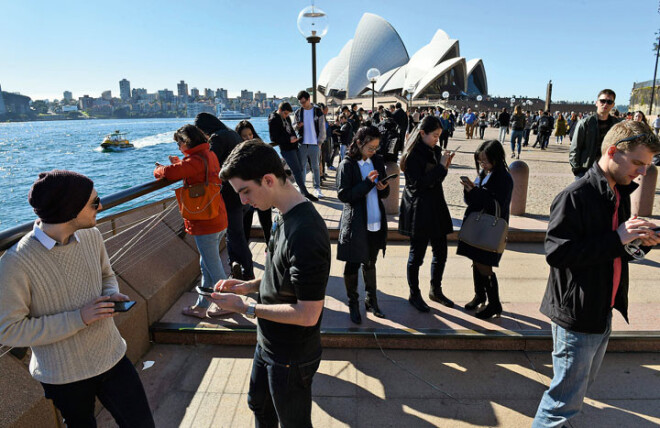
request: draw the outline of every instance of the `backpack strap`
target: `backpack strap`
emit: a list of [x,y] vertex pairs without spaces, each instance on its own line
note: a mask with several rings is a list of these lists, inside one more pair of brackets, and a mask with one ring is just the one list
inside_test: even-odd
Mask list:
[[[207,159],[203,156],[199,155],[192,155],[189,157],[195,157],[200,158],[204,162],[205,168],[205,186],[209,186],[209,178],[208,163]],[[189,186],[184,178],[184,187],[189,187]]]

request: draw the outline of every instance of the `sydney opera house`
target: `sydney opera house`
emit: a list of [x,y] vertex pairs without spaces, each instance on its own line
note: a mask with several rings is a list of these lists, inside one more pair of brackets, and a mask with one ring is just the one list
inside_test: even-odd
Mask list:
[[330,60],[323,69],[318,79],[318,90],[326,96],[344,99],[358,97],[371,91],[371,83],[367,77],[367,71],[372,68],[377,68],[381,74],[374,85],[376,93],[384,95],[412,96],[412,99],[440,98],[445,91],[449,93],[450,97],[488,95],[486,72],[482,60],[477,58],[468,60],[460,56],[459,41],[451,38],[439,28],[430,42],[410,57],[406,48],[398,33],[389,22],[377,15],[365,13],[359,23],[354,37],[345,44],[338,55]]

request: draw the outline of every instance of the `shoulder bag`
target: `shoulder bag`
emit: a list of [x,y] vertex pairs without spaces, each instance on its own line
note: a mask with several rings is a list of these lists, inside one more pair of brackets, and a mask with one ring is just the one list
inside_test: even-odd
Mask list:
[[215,183],[209,183],[209,178],[208,163],[206,158],[202,156],[196,156],[203,160],[205,167],[205,182],[192,185],[187,184],[184,178],[182,187],[175,189],[175,192],[180,212],[183,218],[189,220],[210,220],[220,215],[220,207],[219,198],[221,198],[221,186]]
[[483,211],[470,213],[462,225],[457,239],[473,247],[486,251],[502,254],[505,248],[508,230],[508,225],[506,221],[500,217],[500,207],[498,201],[495,201],[496,212],[494,216],[486,213]]

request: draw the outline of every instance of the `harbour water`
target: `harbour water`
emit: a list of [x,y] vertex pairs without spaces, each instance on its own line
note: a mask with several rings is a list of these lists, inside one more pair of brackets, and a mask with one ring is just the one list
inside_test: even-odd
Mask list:
[[[175,130],[185,124],[194,122],[190,117],[169,119],[107,120],[0,123],[0,231],[33,220],[35,216],[27,201],[28,190],[40,172],[55,169],[70,169],[86,175],[93,179],[100,196],[117,192],[135,185],[153,180],[154,162],[169,164],[168,155],[181,155],[172,137]],[[135,149],[117,153],[103,153],[99,146],[104,136],[116,130],[126,132],[131,143],[135,145]],[[268,141],[267,117],[250,119],[260,137]],[[232,130],[239,121],[224,121]],[[149,195],[131,205],[143,203]],[[174,194],[172,189],[168,188],[162,192]],[[115,209],[123,210],[128,207],[119,207]]]

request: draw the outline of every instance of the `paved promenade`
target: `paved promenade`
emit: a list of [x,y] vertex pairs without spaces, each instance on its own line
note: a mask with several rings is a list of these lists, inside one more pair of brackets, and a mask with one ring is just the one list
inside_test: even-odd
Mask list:
[[[386,320],[363,314],[363,323],[358,327],[349,320],[342,277],[343,263],[336,261],[336,243],[332,244],[333,258],[322,324],[324,339],[339,334],[363,334],[358,348],[325,347],[323,361],[314,380],[313,422],[316,427],[529,427],[542,394],[552,377],[548,319],[538,312],[549,270],[541,242],[508,243],[498,273],[504,310],[502,318],[483,321],[461,308],[473,295],[470,260],[457,256],[455,244],[450,244],[443,286],[445,293],[458,304],[452,310],[429,301],[431,313],[422,315],[409,305],[405,269],[409,245],[405,242],[390,242],[386,256],[377,261],[379,300]],[[206,335],[194,345],[155,344],[142,360],[155,362],[153,367],[140,372],[159,427],[253,427],[254,419],[246,403],[253,346],[204,345],[213,341]],[[660,353],[623,353],[610,351],[634,351],[643,338],[660,335],[659,249],[652,251],[644,261],[630,265],[630,325],[616,312],[613,319],[613,339],[599,377],[587,395],[583,411],[571,426],[575,427],[654,427],[660,424]],[[512,218],[512,228],[544,230],[552,197],[573,180],[567,163],[568,141],[559,147],[553,140],[547,152],[526,148],[520,157],[531,166],[528,216]],[[459,225],[465,208],[458,176],[475,174],[471,154],[482,140],[463,140],[464,130],[459,129],[449,148],[461,146],[444,187],[455,225]],[[180,315],[180,308],[194,301],[196,294],[185,293],[160,323],[220,332],[253,327],[252,322],[240,316],[198,321]],[[396,333],[449,337],[454,333],[462,337],[440,345],[454,350],[402,349],[386,336]],[[333,178],[323,190],[327,197],[316,204],[331,228],[338,226],[340,204],[335,197]],[[462,350],[471,342],[466,337],[505,337],[524,341],[511,348],[509,342],[495,340],[487,349],[509,349],[501,351],[485,350]],[[251,244],[258,277],[263,270],[265,243],[258,241]],[[430,249],[419,274],[423,296],[428,292]],[[100,415],[100,426],[113,426],[106,411]],[[546,337],[545,343],[531,340],[536,335]],[[390,216],[390,228],[396,228],[396,216]],[[487,138],[495,137],[497,130],[488,129]],[[657,197],[654,212],[660,213]]]

